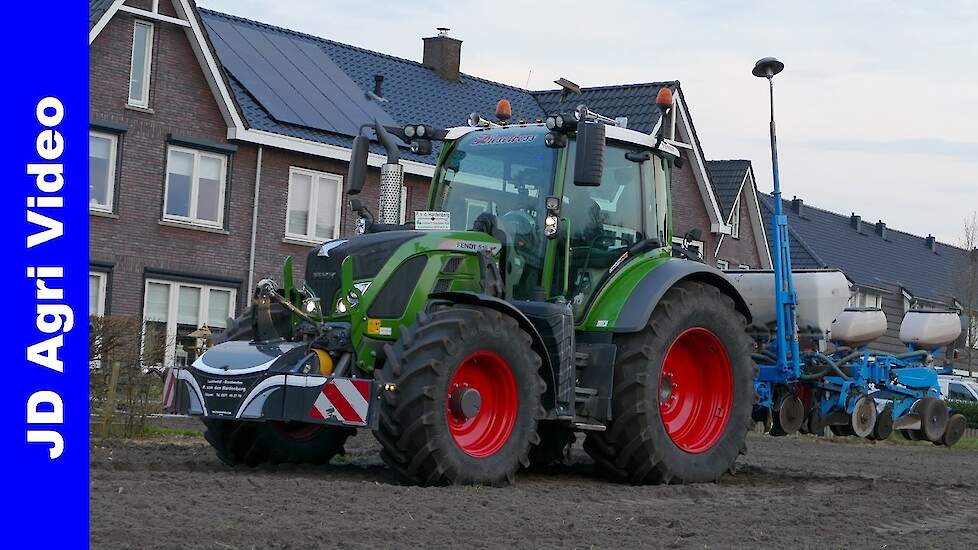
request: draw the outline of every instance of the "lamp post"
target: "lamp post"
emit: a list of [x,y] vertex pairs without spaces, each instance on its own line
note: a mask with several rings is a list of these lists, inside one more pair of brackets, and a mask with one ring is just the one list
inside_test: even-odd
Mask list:
[[752,71],[753,76],[767,79],[769,84],[770,110],[770,138],[773,178],[774,215],[772,221],[772,234],[774,238],[775,248],[772,259],[775,279],[775,297],[777,309],[777,344],[776,348],[777,368],[783,371],[788,371],[791,378],[797,380],[801,373],[795,312],[796,298],[792,277],[787,225],[787,219],[783,212],[779,174],[774,107],[773,77],[783,71],[785,65],[774,57],[766,57],[757,61]]

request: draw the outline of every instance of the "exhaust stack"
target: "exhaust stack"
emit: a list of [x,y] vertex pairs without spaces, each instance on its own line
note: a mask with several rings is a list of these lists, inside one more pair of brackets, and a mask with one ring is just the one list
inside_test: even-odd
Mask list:
[[379,198],[379,207],[380,223],[385,224],[400,224],[400,211],[401,195],[404,178],[404,167],[398,163],[384,163],[381,168],[381,176]]

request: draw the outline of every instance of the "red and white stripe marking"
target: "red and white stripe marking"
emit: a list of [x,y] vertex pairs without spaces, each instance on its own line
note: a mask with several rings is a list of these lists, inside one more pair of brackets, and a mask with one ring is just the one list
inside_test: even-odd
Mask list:
[[363,426],[367,424],[367,415],[369,407],[370,380],[363,380],[338,378],[329,381],[323,385],[322,390],[312,407],[309,413],[311,417],[323,420],[333,418],[346,424]]
[[176,391],[176,377],[172,368],[167,368],[165,371],[165,376],[163,386],[163,406],[165,410],[174,407],[174,403]]

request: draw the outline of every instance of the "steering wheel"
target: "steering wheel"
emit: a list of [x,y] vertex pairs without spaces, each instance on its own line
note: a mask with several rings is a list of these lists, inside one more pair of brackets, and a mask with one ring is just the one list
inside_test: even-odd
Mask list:
[[536,255],[539,238],[536,221],[525,209],[518,209],[507,212],[500,217],[501,226],[507,234],[512,240],[515,249],[522,254],[534,256]]

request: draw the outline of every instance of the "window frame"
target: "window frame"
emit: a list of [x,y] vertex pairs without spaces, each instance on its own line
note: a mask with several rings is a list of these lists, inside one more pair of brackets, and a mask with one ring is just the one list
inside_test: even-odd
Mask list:
[[[849,307],[858,307],[883,309],[883,294],[877,291],[865,289],[857,289],[850,298]],[[875,297],[874,301],[876,305],[867,305],[868,297]]]
[[[127,94],[127,104],[131,106],[145,109],[149,109],[150,97],[150,84],[153,46],[153,42],[155,35],[155,24],[141,20],[136,20],[133,27],[129,79],[129,88]],[[143,97],[134,99],[132,96],[133,71],[136,58],[135,40],[137,28],[144,26],[147,30],[146,51],[144,52],[143,83]]]
[[[95,316],[100,317],[105,315],[107,297],[108,283],[108,273],[101,271],[90,270],[89,273],[90,281],[93,276],[99,278],[99,286],[97,294],[97,303]],[[92,316],[93,315],[90,311],[88,315]]]
[[[319,182],[321,178],[331,179],[336,182],[336,191],[334,211],[334,226],[332,235],[328,239],[335,239],[340,237],[342,217],[343,176],[327,172],[323,172],[294,166],[290,166],[287,187],[287,197],[285,223],[285,237],[289,239],[319,244],[322,238],[316,236],[315,226],[318,215]],[[306,234],[297,234],[290,231],[290,216],[292,201],[291,191],[293,175],[309,175],[312,179],[307,208]],[[406,206],[404,199],[404,190],[402,187],[402,208]]]
[[[210,228],[224,229],[226,204],[227,198],[229,155],[204,150],[168,144],[166,153],[165,176],[165,183],[163,193],[163,208],[161,220],[164,220]],[[189,216],[184,216],[168,213],[168,192],[170,184],[170,156],[173,151],[192,154],[194,158],[191,179],[191,185],[189,201]],[[197,201],[199,189],[199,166],[201,157],[211,157],[221,161],[220,185],[218,212],[218,221],[214,221],[197,218]]]
[[[406,222],[407,216],[408,194],[408,186],[402,186],[400,196],[399,222],[402,226]],[[342,194],[340,200],[342,202]]]
[[[114,213],[115,207],[115,191],[117,178],[118,152],[120,140],[118,134],[89,129],[89,138],[95,137],[109,140],[110,144],[110,152],[108,162],[109,169],[108,173],[107,192],[107,200],[105,205],[99,204],[93,204],[91,201],[92,197],[89,194],[89,210],[106,213]],[[91,158],[91,154],[89,151],[89,162]]]
[[150,284],[160,284],[169,286],[165,337],[167,342],[164,357],[164,366],[173,366],[176,354],[179,299],[180,287],[190,287],[199,289],[200,293],[198,300],[198,328],[208,324],[210,290],[230,291],[228,316],[234,319],[236,307],[237,287],[216,285],[216,284],[189,282],[147,277],[144,282],[142,317],[142,332],[140,346],[140,350],[144,350],[147,322],[161,322],[159,321],[147,321],[147,297]]
[[732,208],[731,223],[731,237],[735,239],[740,239],[740,233],[741,225],[740,221],[741,213],[741,196],[738,195]]

